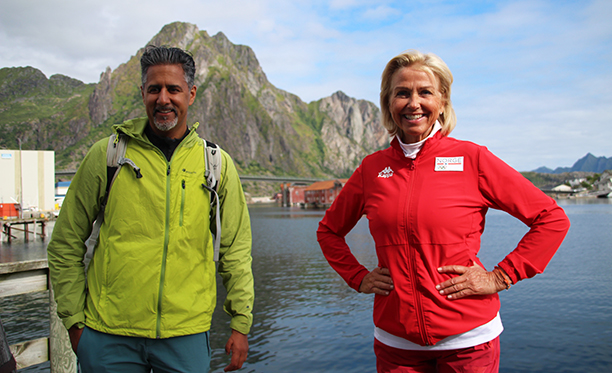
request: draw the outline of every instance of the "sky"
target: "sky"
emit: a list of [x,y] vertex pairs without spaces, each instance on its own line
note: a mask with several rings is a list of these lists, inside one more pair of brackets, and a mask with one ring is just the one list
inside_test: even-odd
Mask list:
[[192,23],[210,35],[223,32],[233,44],[247,45],[253,49],[270,82],[277,87],[297,95],[307,102],[327,97],[339,90],[356,99],[367,99],[379,106],[380,76],[387,62],[402,51],[413,49],[438,55],[446,62],[454,76],[451,99],[458,118],[457,127],[450,136],[484,145],[518,171],[529,171],[545,165],[550,168],[570,166],[589,152],[596,156],[612,157],[612,1],[518,0],[514,1],[386,0],[221,0],[130,1],[120,0],[0,0],[0,67],[32,66],[41,70],[48,77],[58,73],[90,83],[97,83],[102,72],[108,67],[115,69],[148,43],[166,24],[178,21]]

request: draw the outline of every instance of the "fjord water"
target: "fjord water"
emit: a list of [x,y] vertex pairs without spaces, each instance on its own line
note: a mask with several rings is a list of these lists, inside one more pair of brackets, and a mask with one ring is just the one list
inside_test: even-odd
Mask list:
[[[255,318],[250,338],[250,354],[242,372],[375,372],[375,359],[373,351],[372,295],[359,294],[350,289],[329,266],[322,255],[316,241],[315,231],[324,211],[256,205],[250,208],[253,234],[253,265],[256,291]],[[501,314],[505,329],[501,336],[501,372],[599,372],[612,370],[612,300],[610,288],[612,281],[612,200],[559,200],[571,220],[572,226],[564,242],[544,273],[515,285],[510,290],[500,293],[502,303]],[[43,337],[48,333],[46,293],[8,298],[0,301],[0,315],[9,335],[9,343]],[[489,270],[515,246],[527,229],[521,222],[502,212],[491,210],[488,214],[480,257]],[[211,372],[221,372],[229,360],[222,350],[229,334],[229,318],[222,312],[223,290],[220,286],[220,294],[212,328],[211,341],[213,352]],[[366,218],[362,220],[347,237],[347,241],[360,261],[371,269],[377,264]],[[44,255],[44,243],[2,243],[0,260]],[[47,372],[48,363],[21,371]]]

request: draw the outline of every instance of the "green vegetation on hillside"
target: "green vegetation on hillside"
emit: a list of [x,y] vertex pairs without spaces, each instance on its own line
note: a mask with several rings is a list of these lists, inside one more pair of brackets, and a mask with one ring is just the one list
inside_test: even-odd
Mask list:
[[584,187],[590,190],[595,182],[600,178],[601,174],[590,172],[568,172],[559,174],[531,172],[521,172],[522,175],[533,183],[537,187],[543,189],[551,189],[556,186],[564,184],[569,185],[569,182],[575,180],[585,178]]
[[22,140],[22,149],[40,149],[55,150],[59,166],[65,164],[66,148],[69,142],[68,138],[83,139],[91,129],[92,125],[89,119],[88,101],[95,88],[95,84],[85,84],[77,80],[61,75],[55,75],[48,79],[38,69],[29,68],[6,68],[0,69],[0,98],[0,132],[4,135],[0,136],[0,147],[16,149],[19,145],[17,138]]
[[[197,62],[196,83],[198,87],[195,103],[189,109],[188,123],[200,122],[197,132],[203,137],[217,143],[231,155],[241,173],[321,177],[349,176],[358,160],[381,145],[344,138],[351,132],[351,128],[336,129],[340,124],[331,119],[332,111],[335,118],[351,113],[355,114],[367,107],[368,118],[377,118],[376,113],[372,116],[370,104],[357,106],[354,99],[345,96],[322,108],[319,101],[306,104],[298,97],[275,87],[268,81],[252,49],[247,46],[232,44],[222,32],[212,36],[188,23],[175,22],[166,26],[146,44],[186,46]],[[140,89],[140,49],[130,59],[113,70],[102,72],[99,84],[86,84],[63,75],[55,75],[47,79],[41,71],[31,67],[0,69],[0,148],[17,148],[17,138],[22,139],[23,149],[54,149],[56,156],[56,169],[76,169],[91,146],[100,139],[110,134],[112,125],[145,114]],[[350,145],[350,161],[342,161],[345,143]],[[380,123],[368,119],[367,128],[371,133]],[[321,135],[324,127],[328,136]],[[335,146],[332,153],[330,143]]]

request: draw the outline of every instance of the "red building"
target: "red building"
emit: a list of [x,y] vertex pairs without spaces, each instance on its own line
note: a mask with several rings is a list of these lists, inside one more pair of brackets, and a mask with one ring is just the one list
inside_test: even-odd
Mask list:
[[281,184],[281,202],[282,206],[290,206],[303,205],[305,201],[304,196],[304,192],[308,185],[300,184],[287,183],[285,184]]
[[335,179],[337,180],[332,180],[316,182],[304,189],[304,203],[305,207],[329,207],[333,202],[348,179]]

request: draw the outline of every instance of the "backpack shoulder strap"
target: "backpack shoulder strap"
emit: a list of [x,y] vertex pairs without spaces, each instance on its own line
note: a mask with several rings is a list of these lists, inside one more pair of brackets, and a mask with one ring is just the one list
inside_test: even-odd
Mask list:
[[213,260],[218,261],[219,259],[221,232],[220,202],[218,193],[218,189],[221,179],[222,159],[220,147],[218,145],[203,139],[204,145],[204,154],[206,169],[204,175],[207,182],[202,186],[210,192],[211,212],[210,217],[213,218],[213,211],[215,211],[214,215],[216,230],[214,233],[214,251]]
[[140,168],[136,166],[132,160],[125,158],[125,154],[127,149],[128,136],[122,133],[115,133],[110,136],[108,143],[106,153],[107,175],[107,182],[104,196],[101,203],[100,209],[94,222],[91,234],[85,243],[87,250],[85,261],[86,267],[93,256],[93,252],[98,241],[101,226],[104,220],[104,214],[108,200],[108,197],[112,186],[121,168],[125,164],[129,164],[134,169],[137,178],[142,178]]
[[205,142],[205,158],[206,168],[205,175],[208,186],[218,191],[218,185],[220,181],[221,177],[222,160],[220,147],[216,144],[206,140],[202,140]]

